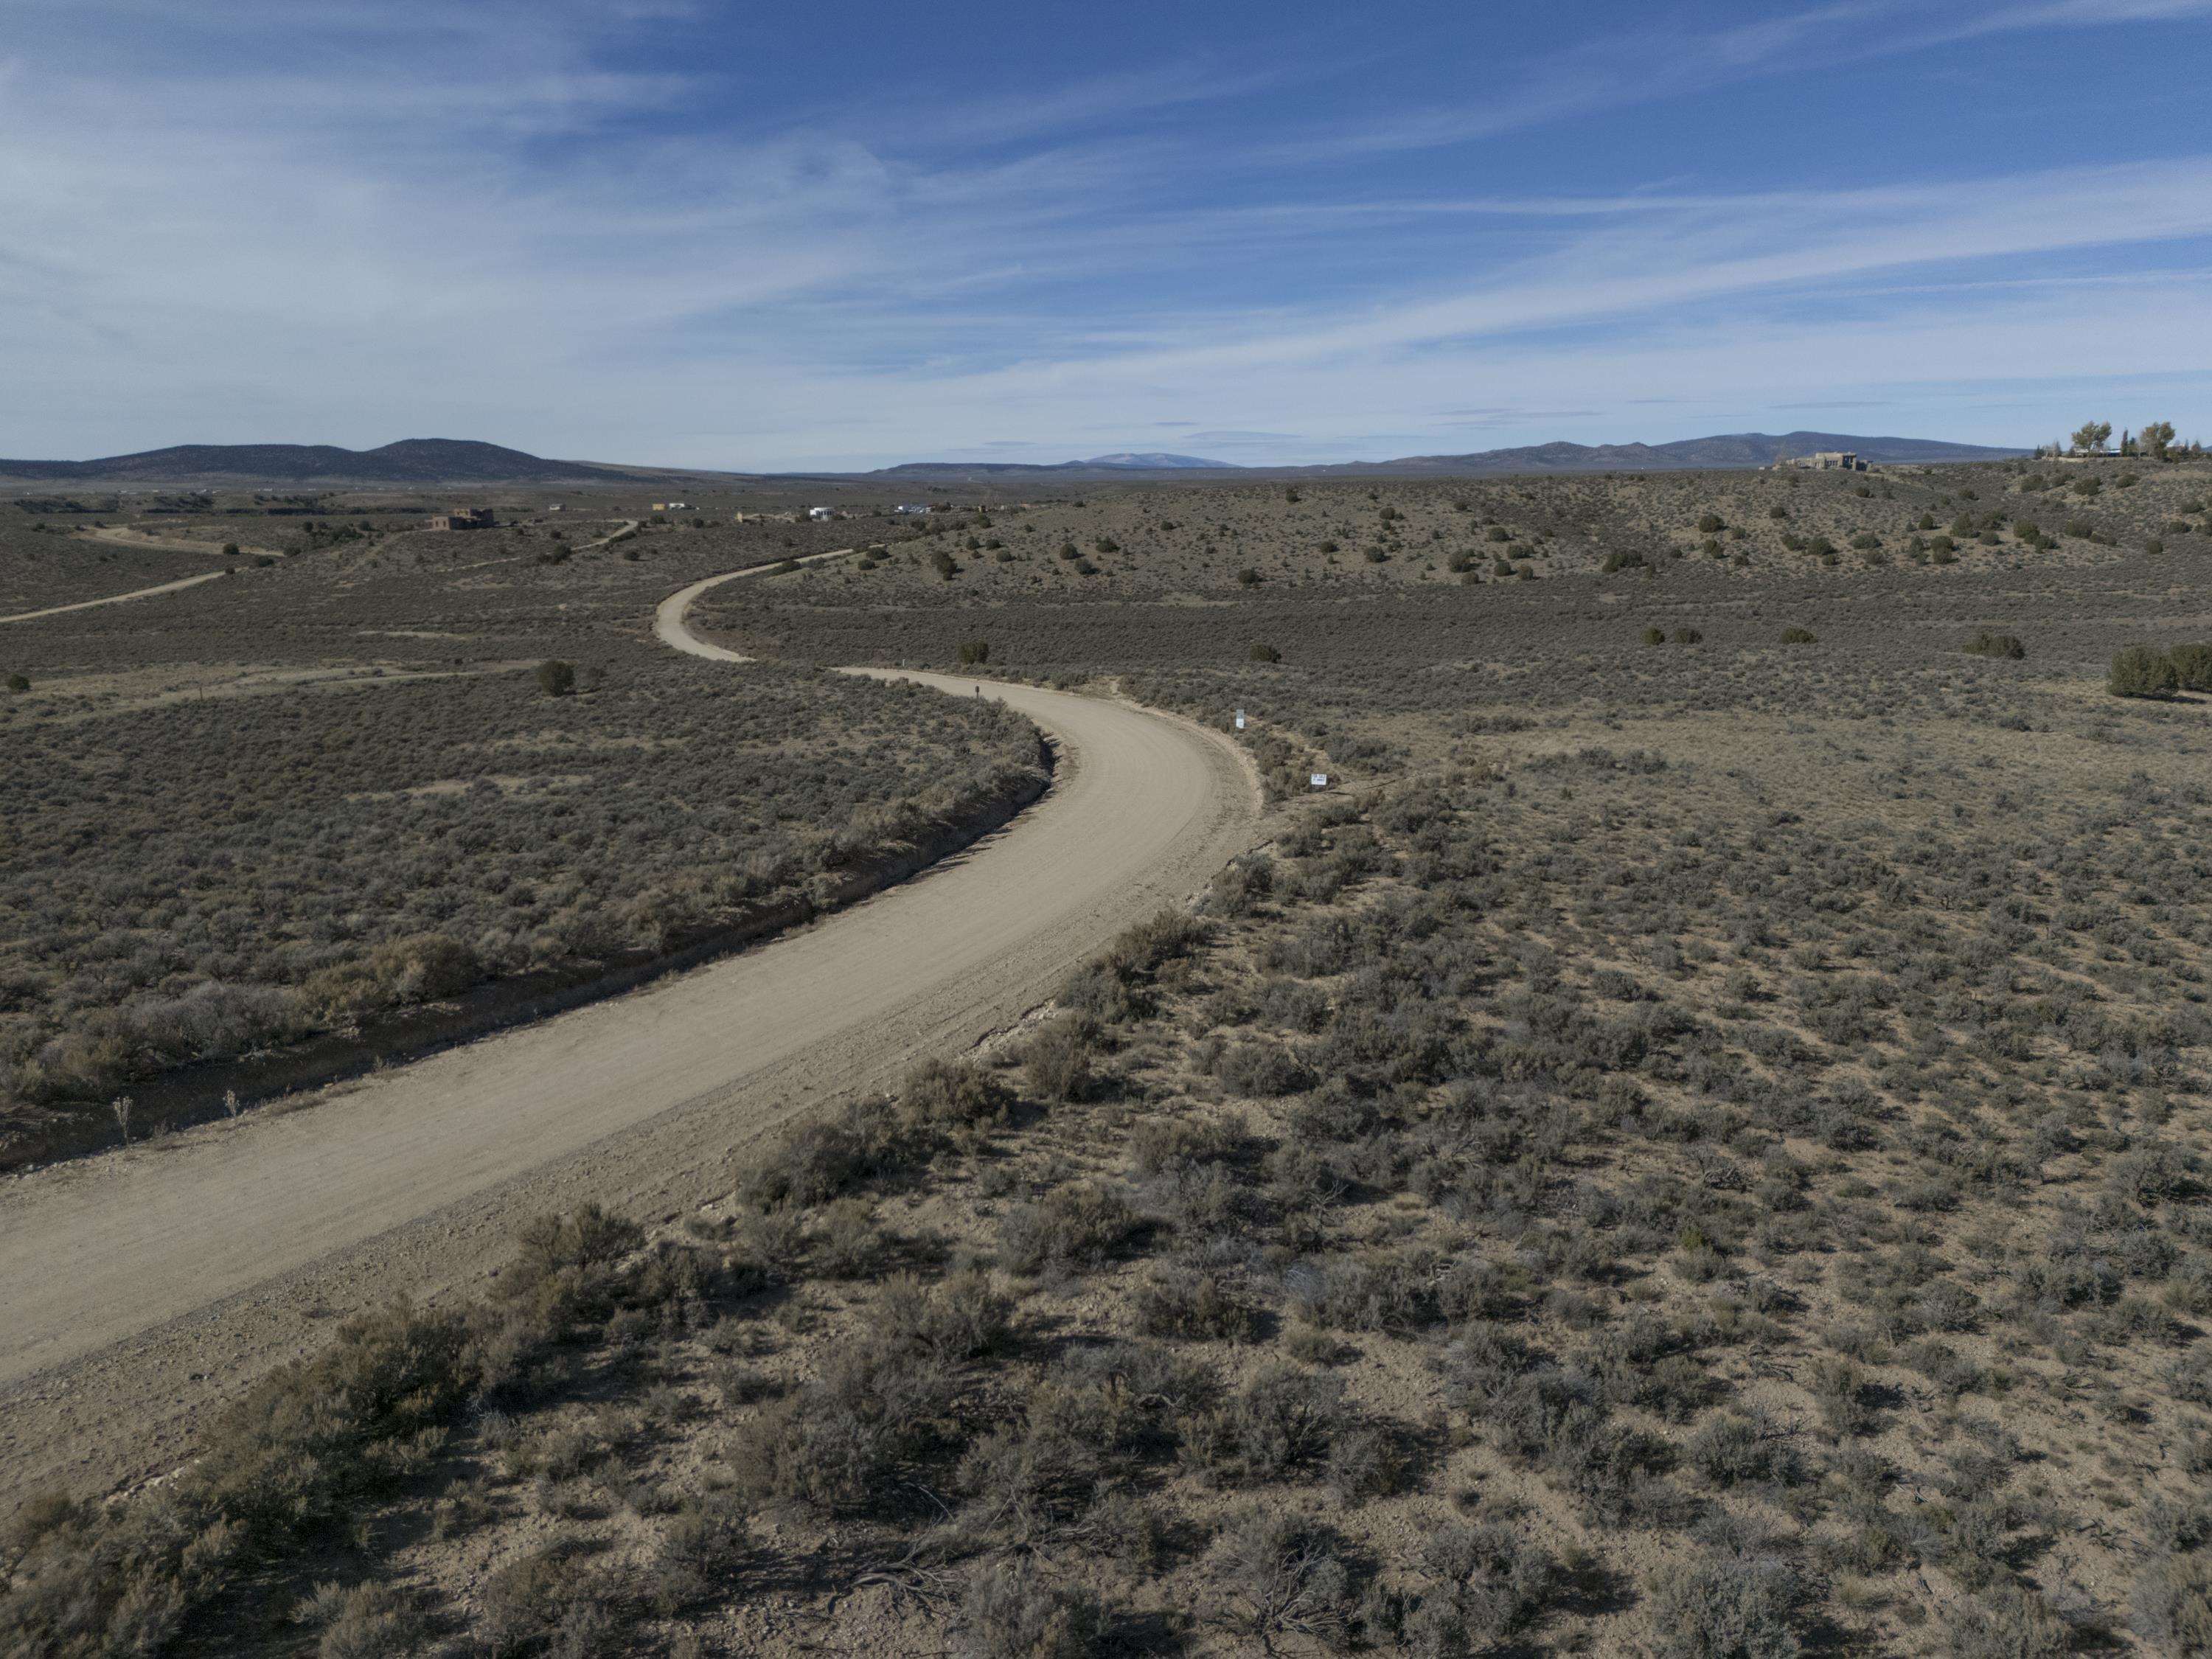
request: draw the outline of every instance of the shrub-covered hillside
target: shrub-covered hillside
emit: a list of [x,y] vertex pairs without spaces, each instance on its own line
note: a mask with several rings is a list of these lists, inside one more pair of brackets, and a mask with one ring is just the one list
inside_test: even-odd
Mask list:
[[102,1107],[112,1093],[167,1067],[328,1030],[529,969],[647,949],[797,896],[872,853],[970,815],[1038,763],[1036,732],[994,703],[971,707],[915,689],[764,665],[732,670],[641,647],[583,671],[567,696],[527,669],[386,683],[265,687],[256,695],[19,713],[9,720],[9,802],[0,890],[0,1102],[20,1127],[50,1111]]

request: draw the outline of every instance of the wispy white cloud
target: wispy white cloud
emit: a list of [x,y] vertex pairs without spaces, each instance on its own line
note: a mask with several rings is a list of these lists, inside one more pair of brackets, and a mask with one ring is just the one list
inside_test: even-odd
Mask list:
[[1996,6],[1950,0],[1832,0],[1770,17],[1713,27],[1661,17],[1603,31],[1596,39],[1567,46],[1500,84],[1486,81],[1481,90],[1453,105],[1405,111],[1381,121],[1352,121],[1263,147],[1260,153],[1277,162],[1451,147],[1607,110],[1708,94],[1737,82],[1799,71],[1825,73],[1851,64],[1905,56],[1949,43],[2006,33],[2100,27],[2212,17],[2212,0],[2039,0]]
[[[89,453],[185,437],[383,439],[425,430],[484,434],[556,452],[721,465],[818,465],[891,459],[917,446],[1076,443],[1091,452],[1149,428],[1288,456],[1349,434],[1449,434],[1609,419],[1625,407],[1741,408],[1910,374],[1892,343],[1984,380],[2072,304],[2058,284],[2134,281],[2129,313],[2200,292],[2192,240],[2212,235],[2212,160],[2203,157],[1824,191],[1686,189],[1623,173],[1603,190],[1328,191],[1284,155],[1308,143],[1387,152],[1784,68],[1850,40],[2179,20],[2212,13],[2212,0],[2115,0],[1973,8],[1848,0],[1723,31],[1642,33],[1546,59],[1483,106],[1309,133],[1296,112],[1194,136],[1172,118],[1292,84],[1310,62],[1218,71],[1201,56],[901,119],[802,100],[773,121],[685,119],[715,100],[709,68],[605,51],[630,28],[696,15],[696,5],[516,1],[21,0],[0,67],[0,353],[11,369],[0,453]],[[2100,309],[2048,344],[2052,363],[2106,354],[2116,373],[2149,372],[2143,324]],[[130,43],[92,73],[61,46],[96,26]],[[286,49],[263,58],[235,48],[275,31]],[[2165,363],[2191,349],[2165,321]]]

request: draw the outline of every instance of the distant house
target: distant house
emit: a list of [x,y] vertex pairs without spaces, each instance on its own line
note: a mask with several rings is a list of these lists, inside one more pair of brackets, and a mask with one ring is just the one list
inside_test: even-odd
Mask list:
[[688,510],[690,504],[679,501],[671,501],[653,503],[651,511],[660,513],[673,512]]
[[428,521],[428,528],[434,531],[453,531],[494,527],[496,524],[495,517],[489,507],[473,507],[455,510],[447,514],[432,516]]
[[825,507],[815,507],[808,508],[807,516],[810,520],[817,521],[828,521],[833,518],[832,511]]
[[1870,471],[1869,465],[1854,452],[1820,452],[1807,456],[1784,459],[1776,465],[1806,470],[1861,471]]
[[548,513],[558,513],[564,510],[563,505],[560,503],[553,503],[547,506],[545,509]]
[[907,515],[927,514],[929,509],[927,504],[916,503],[898,504],[894,510],[897,514]]

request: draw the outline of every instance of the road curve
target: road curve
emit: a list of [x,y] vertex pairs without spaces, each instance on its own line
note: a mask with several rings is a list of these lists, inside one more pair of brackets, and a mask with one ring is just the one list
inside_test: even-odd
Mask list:
[[[1122,702],[945,675],[914,675],[953,693],[1000,697],[1048,729],[1062,754],[1054,788],[1009,826],[918,878],[762,946],[641,990],[389,1071],[310,1110],[258,1115],[0,1182],[0,1508],[48,1483],[84,1489],[137,1477],[174,1463],[201,1415],[279,1361],[316,1347],[330,1316],[402,1294],[432,1302],[474,1286],[528,1214],[594,1198],[641,1218],[666,1218],[728,1189],[731,1154],[817,1103],[894,1082],[920,1054],[954,1051],[1017,1019],[1127,924],[1193,892],[1253,836],[1259,801],[1251,771],[1231,744],[1193,724]],[[663,604],[655,625],[672,645],[708,657],[735,657],[690,633],[684,612],[709,580]]]

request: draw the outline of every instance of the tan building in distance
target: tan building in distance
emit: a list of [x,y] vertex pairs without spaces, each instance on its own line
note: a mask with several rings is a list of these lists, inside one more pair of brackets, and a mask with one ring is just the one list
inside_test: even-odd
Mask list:
[[427,522],[427,527],[434,531],[452,531],[492,527],[495,526],[496,520],[491,510],[484,507],[459,509],[431,517]]

